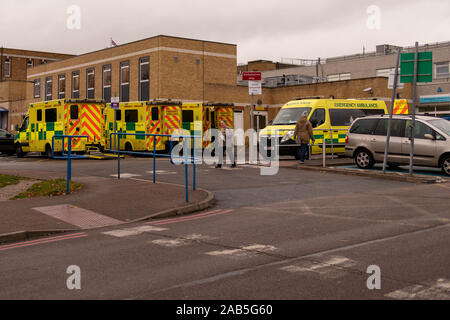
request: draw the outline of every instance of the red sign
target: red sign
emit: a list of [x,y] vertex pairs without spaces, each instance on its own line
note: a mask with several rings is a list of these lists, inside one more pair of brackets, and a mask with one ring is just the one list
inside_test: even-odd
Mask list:
[[260,81],[261,79],[261,72],[242,72],[242,80],[247,81]]

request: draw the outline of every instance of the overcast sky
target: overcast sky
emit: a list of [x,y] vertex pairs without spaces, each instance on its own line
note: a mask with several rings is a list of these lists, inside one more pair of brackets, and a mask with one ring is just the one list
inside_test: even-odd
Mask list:
[[[374,51],[377,44],[388,44],[411,46],[416,41],[423,43],[450,41],[450,0],[444,0],[274,0],[270,1],[260,0],[115,0],[0,0],[0,44],[6,47],[79,54],[102,49],[109,46],[111,36],[117,44],[121,44],[161,34],[237,44],[238,63],[261,59],[278,61],[282,58],[314,59],[318,57],[324,58],[362,52],[364,45],[367,51]],[[68,19],[75,26],[73,16],[66,11],[72,4],[80,7],[80,29],[68,29],[67,24]]]

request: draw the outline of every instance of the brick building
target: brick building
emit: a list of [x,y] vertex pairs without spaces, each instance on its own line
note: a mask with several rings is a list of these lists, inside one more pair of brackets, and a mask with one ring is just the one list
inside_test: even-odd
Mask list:
[[[9,119],[12,124],[20,124],[28,108],[28,103],[61,98],[88,98],[109,100],[114,96],[120,97],[120,101],[134,101],[154,99],[169,99],[187,101],[202,101],[231,102],[235,105],[235,127],[248,129],[250,125],[250,98],[247,85],[238,81],[237,77],[238,71],[263,69],[267,72],[275,72],[281,68],[292,68],[293,64],[273,64],[269,61],[258,61],[245,66],[237,66],[236,45],[230,44],[160,35],[154,37],[63,59],[51,63],[35,65],[27,70],[26,98],[12,103],[12,107],[15,111]],[[295,97],[316,96],[327,98],[381,99],[390,102],[392,91],[387,89],[387,77],[373,75],[356,79],[321,82],[317,83],[305,82],[290,86],[263,87],[262,95],[255,97],[256,108],[255,117],[259,118],[257,123],[267,124],[276,114],[282,105]],[[411,97],[411,85],[406,85],[402,92],[403,97]]]
[[34,66],[40,65],[66,58],[71,57],[72,55],[35,51],[6,48],[0,48],[0,128],[11,130],[10,119],[17,112],[11,107],[15,104],[22,104],[26,98],[26,87],[31,85],[27,81],[27,71]]

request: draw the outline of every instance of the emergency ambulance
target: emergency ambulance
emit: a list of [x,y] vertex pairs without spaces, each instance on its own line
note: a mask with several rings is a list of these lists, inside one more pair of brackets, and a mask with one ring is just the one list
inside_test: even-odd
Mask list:
[[296,159],[300,159],[300,150],[299,146],[293,138],[294,131],[297,120],[301,117],[302,113],[306,111],[308,115],[307,117],[312,124],[315,141],[315,145],[311,149],[311,154],[322,154],[323,144],[323,139],[325,139],[326,153],[343,154],[345,151],[345,142],[347,130],[353,121],[358,118],[370,115],[383,114],[387,114],[387,109],[384,101],[370,100],[354,100],[324,99],[299,99],[288,102],[284,105],[270,125],[259,132],[259,144],[264,138],[267,141],[266,148],[273,149],[270,145],[271,141],[270,137],[276,136],[279,144],[279,155],[293,155]]
[[209,129],[214,128],[219,129],[220,123],[223,120],[232,130],[234,127],[233,116],[234,118],[233,109],[233,103],[224,103],[210,102],[204,103],[198,102],[190,103],[183,103],[182,110],[182,127],[189,132],[190,135],[197,135],[202,136],[201,143],[203,149],[208,147],[211,142],[211,137],[206,135]]
[[[111,133],[118,132],[118,133],[165,134],[170,135],[178,132],[181,127],[181,102],[168,100],[154,100],[150,101],[126,102],[121,102],[117,110],[111,108],[111,104],[107,104],[105,115],[106,119],[105,135],[107,148],[113,150],[117,150],[117,135],[111,135]],[[161,151],[168,152],[170,148],[170,138],[161,136],[156,137],[140,135],[120,135],[120,150],[131,151],[153,151],[154,147],[153,143],[156,139],[155,151]]]
[[[104,121],[103,114],[105,103],[101,100],[60,99],[49,101],[41,102],[30,104],[28,112],[20,128],[17,127],[17,132],[15,137],[16,151],[18,157],[22,157],[28,152],[40,152],[50,157],[52,154],[52,147],[54,152],[59,153],[63,151],[62,142],[62,138],[55,138],[53,147],[51,138],[55,135],[85,135],[89,138],[73,138],[71,148],[73,152],[82,153],[101,150],[104,143]],[[68,151],[68,139],[65,138],[64,150]]]

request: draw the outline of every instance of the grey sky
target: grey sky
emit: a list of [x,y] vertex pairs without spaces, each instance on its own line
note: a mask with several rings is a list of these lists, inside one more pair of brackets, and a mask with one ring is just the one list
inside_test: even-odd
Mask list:
[[[406,46],[413,45],[415,41],[430,43],[450,40],[450,0],[315,0],[311,1],[295,0],[264,1],[260,0],[167,0],[163,1],[119,0],[0,0],[0,45],[7,47],[80,54],[108,47],[111,36],[119,45],[125,43],[161,34],[237,44],[238,48],[238,62],[261,59],[278,61],[282,58],[323,58],[361,52],[364,45],[368,51],[375,51],[375,45],[384,43]],[[70,5],[78,5],[81,10],[81,29],[71,31],[65,26],[69,15],[65,12]],[[379,6],[381,15],[381,29],[371,29],[367,27],[368,14],[366,9],[372,5]]]

